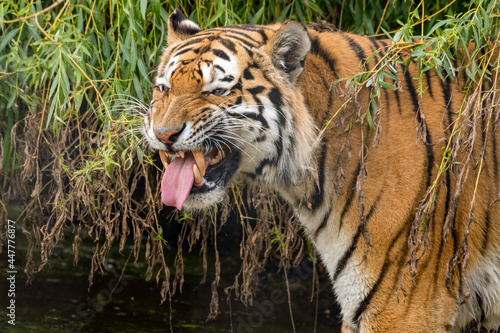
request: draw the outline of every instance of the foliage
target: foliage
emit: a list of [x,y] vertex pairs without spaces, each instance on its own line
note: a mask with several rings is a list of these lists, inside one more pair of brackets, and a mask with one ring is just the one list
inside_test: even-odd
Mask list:
[[[75,261],[80,237],[88,235],[97,239],[92,273],[101,266],[113,242],[118,240],[123,251],[128,234],[133,233],[135,260],[139,257],[143,234],[149,235],[146,242],[149,278],[158,261],[164,264],[155,277],[163,280],[164,291],[169,289],[170,274],[162,256],[163,229],[159,226],[157,213],[161,208],[157,201],[159,175],[154,157],[140,145],[141,114],[150,98],[154,71],[165,44],[167,15],[177,7],[203,28],[244,23],[264,24],[296,19],[305,23],[321,20],[331,22],[339,28],[361,34],[391,37],[395,43],[382,59],[376,71],[364,72],[346,81],[352,87],[368,86],[372,88],[371,103],[360,119],[376,129],[378,102],[381,88],[397,89],[397,82],[387,82],[395,78],[393,68],[404,50],[412,55],[405,61],[416,61],[422,73],[435,67],[442,77],[455,76],[462,68],[471,81],[477,82],[487,73],[485,56],[475,49],[461,69],[454,66],[455,51],[472,40],[481,41],[498,36],[498,5],[496,1],[448,1],[420,2],[320,0],[314,1],[279,0],[235,2],[225,1],[101,0],[33,1],[5,0],[0,3],[0,173],[1,177],[0,234],[5,232],[5,205],[14,196],[20,198],[27,221],[25,227],[30,244],[43,248],[39,270],[46,263],[54,245],[63,236],[62,229],[78,220],[87,222],[75,225]],[[275,198],[256,199],[253,204],[264,208],[258,220],[269,222],[269,227],[259,229],[268,239],[260,238],[261,246],[249,244],[246,251],[262,251],[267,246],[277,246],[288,261],[291,257],[288,248],[300,248],[295,237],[297,226],[287,227],[287,217],[275,222],[279,209]],[[242,193],[234,186],[232,193],[242,221],[248,220]],[[257,274],[263,265],[261,261],[242,255],[247,273]],[[180,222],[194,230],[190,242],[200,241],[200,234],[193,219],[184,215]],[[26,264],[29,275],[36,269],[31,257]],[[139,202],[136,196],[140,181],[145,183]],[[248,292],[254,282],[249,278],[241,289]],[[47,223],[40,218],[40,212],[52,215]],[[445,153],[440,168],[444,170],[449,162]],[[244,228],[249,235],[257,229],[248,224]],[[177,269],[174,284],[183,284]],[[127,225],[128,220],[135,220],[133,229]]]

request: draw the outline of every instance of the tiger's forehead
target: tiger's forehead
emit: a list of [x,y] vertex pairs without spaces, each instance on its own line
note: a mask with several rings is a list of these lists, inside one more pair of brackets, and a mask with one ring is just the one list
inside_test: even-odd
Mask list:
[[242,69],[252,57],[253,51],[268,42],[272,35],[281,25],[276,24],[264,26],[243,25],[215,28],[199,32],[180,43],[169,46],[165,51],[158,68],[156,84],[164,84],[169,87],[178,84],[187,84],[201,86],[203,90],[208,90],[215,86],[219,88],[226,88],[231,84],[231,77],[237,79],[241,75]]
[[241,75],[241,68],[240,63],[247,60],[243,58],[249,56],[247,52],[241,52],[242,45],[226,40],[221,42],[220,38],[215,39],[214,35],[204,38],[191,38],[166,50],[166,55],[160,64],[156,81],[157,84],[163,84],[172,89],[186,91],[187,88],[195,89],[202,89],[202,91],[209,91],[219,88],[230,88]]

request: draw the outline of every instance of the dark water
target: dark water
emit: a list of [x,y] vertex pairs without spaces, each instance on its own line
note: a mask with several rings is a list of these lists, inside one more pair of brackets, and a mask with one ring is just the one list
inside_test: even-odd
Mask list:
[[[93,246],[92,240],[86,239],[80,250],[80,259],[77,267],[73,267],[73,254],[70,240],[64,240],[57,245],[48,265],[35,276],[35,280],[30,284],[26,284],[26,277],[23,273],[27,243],[20,229],[15,230],[15,274],[10,274],[8,251],[5,243],[0,256],[0,332],[232,332],[244,333],[257,332],[293,332],[283,273],[277,273],[277,268],[270,263],[262,275],[253,306],[246,308],[241,302],[233,300],[230,308],[223,289],[232,284],[241,264],[238,253],[230,247],[220,250],[222,271],[219,292],[220,315],[214,320],[207,321],[211,296],[210,286],[213,279],[213,258],[209,258],[209,274],[206,285],[199,285],[203,273],[201,257],[196,250],[189,254],[185,250],[185,282],[182,293],[177,292],[170,301],[160,304],[160,288],[155,281],[145,281],[146,266],[140,260],[134,264],[131,259],[124,271],[122,279],[118,280],[127,258],[116,251],[111,253],[103,274],[96,273],[93,284],[89,290],[88,276]],[[313,332],[316,318],[316,332],[340,332],[338,312],[326,280],[321,283],[322,290],[316,310],[316,301],[310,303],[311,285],[310,263],[306,261],[296,269],[289,272],[292,311],[297,332]],[[7,315],[12,311],[7,308],[13,299],[15,303],[15,322]],[[167,262],[172,264],[176,250],[169,250],[167,254]],[[128,255],[130,247],[123,252]]]

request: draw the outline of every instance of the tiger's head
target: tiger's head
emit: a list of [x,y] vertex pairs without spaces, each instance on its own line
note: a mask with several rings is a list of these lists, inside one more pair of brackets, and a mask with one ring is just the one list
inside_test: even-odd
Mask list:
[[226,188],[234,177],[243,177],[265,184],[293,185],[300,183],[311,166],[311,159],[316,140],[317,131],[303,99],[300,87],[300,78],[311,43],[306,28],[299,23],[291,22],[280,25],[264,26],[243,25],[202,30],[176,9],[169,17],[168,28],[168,43],[158,67],[152,99],[144,121],[144,133],[151,147],[158,150],[166,169],[161,182],[162,200],[166,205],[189,209],[202,209],[214,205],[222,199]]

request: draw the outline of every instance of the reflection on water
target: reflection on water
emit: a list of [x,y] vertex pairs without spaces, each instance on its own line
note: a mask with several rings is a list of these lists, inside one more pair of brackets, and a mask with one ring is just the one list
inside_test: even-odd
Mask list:
[[[7,253],[5,244],[0,257],[0,332],[170,332],[172,327],[173,332],[234,332],[240,333],[261,332],[292,332],[292,327],[282,273],[276,274],[276,267],[269,265],[263,275],[253,306],[246,308],[238,301],[231,301],[231,312],[223,289],[232,284],[241,264],[236,244],[229,245],[227,249],[220,249],[222,271],[219,295],[221,313],[216,320],[206,321],[211,297],[210,285],[213,278],[213,259],[209,258],[209,275],[206,284],[199,286],[202,274],[202,259],[195,250],[192,254],[185,253],[185,282],[182,294],[177,292],[171,299],[171,307],[168,301],[160,305],[160,289],[154,281],[144,281],[146,267],[142,262],[128,264],[121,280],[119,277],[131,248],[124,250],[125,256],[116,252],[110,254],[104,274],[97,273],[89,291],[88,280],[91,254],[94,247],[92,240],[86,239],[80,250],[80,259],[78,267],[73,267],[73,254],[70,240],[61,241],[56,247],[48,265],[36,275],[32,284],[26,285],[26,278],[22,272],[25,263],[24,258],[27,244],[20,229],[16,233],[16,315],[15,326],[7,324],[6,297],[8,292],[7,273]],[[310,303],[311,286],[310,263],[305,262],[289,275],[294,321],[297,332],[312,332],[315,324],[316,302]],[[318,303],[317,332],[341,332],[334,299],[329,290],[323,290]],[[234,237],[221,236],[219,244],[234,243]],[[174,263],[175,250],[167,251],[168,262]]]

